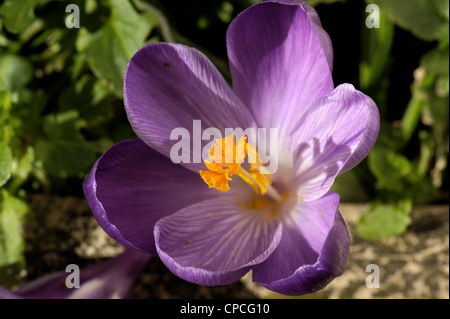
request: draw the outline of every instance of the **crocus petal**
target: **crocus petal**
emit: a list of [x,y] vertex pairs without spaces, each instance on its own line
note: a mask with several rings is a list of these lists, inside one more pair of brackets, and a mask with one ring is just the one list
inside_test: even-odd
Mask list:
[[332,191],[330,191],[319,199],[311,202],[304,202],[298,203],[294,210],[293,229],[297,228],[314,251],[319,253],[321,250],[328,234],[333,225],[340,198],[338,194]]
[[279,128],[280,136],[288,135],[293,126],[306,108],[315,100],[322,96],[329,94],[334,89],[329,62],[316,30],[319,26],[316,19],[312,22],[308,13],[305,8],[299,5],[288,5],[271,2],[263,2],[247,9],[231,22],[227,34],[227,45],[234,90],[244,103],[250,108],[260,127],[269,128]]
[[296,181],[299,186],[298,191],[301,200],[310,201],[320,198],[328,191],[337,175],[354,166],[366,156],[376,140],[379,128],[379,114],[376,106],[371,98],[356,90],[351,84],[344,84],[337,87],[330,95],[320,98],[312,104],[301,118],[291,136],[291,145],[297,145],[294,154],[294,166],[296,173]]
[[137,139],[120,142],[104,153],[94,165],[83,186],[86,198],[98,222],[109,235],[124,246],[141,250],[152,254],[156,254],[154,243],[153,228],[157,220],[175,212],[182,208],[207,198],[213,197],[218,193],[207,187],[198,174],[194,173],[179,165],[174,164],[167,158]]
[[310,20],[311,24],[315,30],[318,36],[324,52],[331,72],[333,68],[333,49],[331,40],[327,32],[323,28],[319,17],[316,10],[312,7],[302,0],[268,0],[265,2],[275,2],[287,5],[298,5],[302,7],[307,13]]
[[182,210],[157,222],[155,229],[155,236],[158,253],[161,259],[174,274],[190,282],[203,285],[222,285],[231,283],[237,280],[245,274],[251,266],[264,261],[277,246],[281,237],[282,227],[280,223],[274,220],[266,220],[262,214],[239,207],[235,200],[218,199],[207,201],[193,205]]
[[131,59],[126,70],[124,82],[124,96],[125,108],[131,125],[138,136],[147,144],[169,158],[172,146],[177,142],[179,137],[175,136],[170,140],[172,131],[176,128],[187,129],[191,138],[200,140],[198,147],[193,147],[189,165],[182,161],[182,164],[197,172],[205,167],[201,163],[202,148],[210,141],[200,141],[203,136],[194,134],[193,120],[201,120],[201,130],[209,127],[216,128],[224,135],[224,128],[243,128],[254,127],[254,121],[250,113],[231,89],[222,76],[209,60],[200,52],[193,48],[178,44],[160,43],[151,43],[138,51]]
[[366,96],[366,100],[368,112],[368,115],[366,127],[364,133],[357,146],[352,152],[351,157],[347,159],[339,174],[343,174],[344,172],[348,171],[360,163],[368,154],[374,145],[378,136],[379,131],[380,127],[380,117],[378,108],[374,101],[370,97]]
[[[313,240],[313,232],[305,231],[305,227],[311,226],[317,229],[322,227],[329,222],[312,222],[315,218],[304,217],[307,221],[306,225],[296,223],[285,225],[281,242],[272,255],[264,262],[253,268],[253,280],[258,283],[275,292],[290,295],[300,295],[315,292],[324,288],[337,276],[342,275],[347,263],[350,244],[350,237],[344,221],[338,211],[327,211],[334,205],[328,205],[322,212],[324,219],[333,218],[333,222],[318,253],[315,249],[319,244]],[[316,209],[319,205],[312,204],[310,214],[319,214]],[[306,214],[308,206],[303,206],[304,211],[302,213]],[[321,242],[322,230],[321,230],[318,235]],[[324,204],[326,199],[320,201]]]
[[21,297],[16,294],[15,294],[9,290],[1,286],[0,287],[0,299],[21,299]]
[[254,273],[255,279],[262,280],[266,282],[273,281],[291,276],[300,266],[307,264],[314,264],[333,225],[339,201],[339,195],[331,191],[316,201],[298,203],[291,213],[291,217],[286,222],[283,231],[283,236],[279,245],[270,258],[263,263],[254,268]]
[[52,299],[122,299],[128,297],[135,281],[140,272],[147,263],[151,256],[137,251],[127,250],[118,256],[97,264],[80,269],[80,286],[71,288],[66,286],[66,280],[71,273],[64,272],[60,272],[45,276],[22,286],[13,292],[3,294],[1,290],[8,291],[0,286],[0,298]]

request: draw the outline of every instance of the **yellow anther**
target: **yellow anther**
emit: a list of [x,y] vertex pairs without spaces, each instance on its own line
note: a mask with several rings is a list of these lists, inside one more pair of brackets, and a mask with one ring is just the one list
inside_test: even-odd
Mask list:
[[247,149],[246,136],[241,137],[237,145],[235,141],[234,135],[229,135],[231,136],[221,139],[217,139],[210,151],[208,159],[204,161],[208,169],[209,170],[200,170],[200,175],[202,178],[210,188],[215,188],[221,191],[227,191],[230,189],[227,181],[232,181],[231,176],[239,172],[241,165],[245,158]]
[[[201,170],[200,174],[202,178],[210,188],[215,188],[221,191],[229,191],[228,181],[232,180],[232,175],[237,175],[241,178],[254,189],[255,193],[265,194],[270,190],[271,195],[277,196],[279,194],[274,194],[274,189],[270,186],[271,181],[268,175],[268,171],[261,162],[259,158],[255,147],[247,142],[246,136],[242,136],[236,145],[235,135],[230,136],[216,140],[211,149],[208,158],[205,162],[208,170]],[[241,165],[247,155],[250,163],[250,167],[249,171],[245,170]]]
[[221,191],[227,191],[230,189],[228,183],[231,179],[230,175],[229,170],[225,170],[221,167],[205,163],[209,170],[200,170],[200,174],[203,180],[208,184],[210,188],[215,188]]

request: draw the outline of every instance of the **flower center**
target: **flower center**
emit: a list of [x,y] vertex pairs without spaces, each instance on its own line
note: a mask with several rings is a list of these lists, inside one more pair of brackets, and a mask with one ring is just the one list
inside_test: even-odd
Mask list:
[[[260,160],[258,156],[256,148],[251,144],[247,142],[247,136],[242,136],[236,144],[235,135],[231,135],[221,139],[217,139],[210,150],[208,159],[204,161],[208,170],[200,170],[200,175],[209,187],[222,191],[226,191],[230,190],[228,182],[232,180],[232,176],[236,175],[252,187],[255,193],[260,196],[266,195],[276,201],[280,201],[282,198],[275,189],[271,186],[272,182],[268,171]],[[251,167],[247,171],[242,166],[247,155]]]

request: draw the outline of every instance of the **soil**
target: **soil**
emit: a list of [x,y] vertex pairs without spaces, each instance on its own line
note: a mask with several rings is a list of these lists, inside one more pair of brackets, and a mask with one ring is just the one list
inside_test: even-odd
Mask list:
[[[320,292],[299,298],[335,298],[356,299],[389,298],[402,299],[406,298],[449,299],[449,205],[415,207],[411,216],[412,222],[407,231],[401,236],[372,241],[363,239],[356,234],[354,226],[361,213],[366,209],[367,205],[342,203],[339,209],[347,223],[352,240],[350,255],[345,273],[336,279]],[[125,249],[109,237],[96,222],[84,198],[72,197],[58,197],[46,195],[32,195],[30,199],[32,217],[25,227],[27,269],[23,277],[24,282],[29,281],[51,272],[64,270],[68,264],[77,264],[80,268],[117,255]],[[205,287],[189,283],[173,275],[158,258],[153,257],[138,278],[130,297],[136,299],[161,298],[286,298],[251,282],[251,273],[232,285],[213,287]],[[365,279],[372,273],[366,267],[372,264],[377,265],[379,270],[379,288],[367,288]]]

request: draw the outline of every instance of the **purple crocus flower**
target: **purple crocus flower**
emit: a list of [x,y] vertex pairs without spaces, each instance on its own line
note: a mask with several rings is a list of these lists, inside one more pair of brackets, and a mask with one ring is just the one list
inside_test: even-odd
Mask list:
[[62,271],[47,275],[25,284],[13,291],[0,286],[0,299],[121,299],[129,297],[134,283],[137,277],[149,260],[151,256],[138,251],[128,249],[117,256],[96,264],[80,269],[79,287],[68,288],[66,284],[66,280],[70,273]]
[[[125,74],[124,99],[128,118],[139,139],[124,141],[113,146],[96,162],[84,184],[85,195],[98,222],[110,236],[125,246],[158,256],[173,273],[186,280],[201,285],[222,285],[234,282],[252,269],[253,280],[278,293],[293,295],[309,293],[322,289],[335,277],[342,274],[347,262],[350,240],[346,226],[338,210],[339,195],[329,190],[335,178],[358,164],[368,153],[377,138],[379,127],[379,113],[373,100],[346,83],[334,88],[331,69],[333,60],[331,41],[321,26],[317,13],[302,0],[265,1],[250,7],[233,20],[227,32],[227,47],[233,86],[233,91],[210,61],[200,51],[183,45],[164,43],[152,43],[139,50],[130,61]],[[174,128],[183,128],[193,137],[196,133],[192,124],[196,120],[223,133],[226,128],[278,128],[279,169],[271,175],[258,174],[252,165],[249,172],[237,161],[231,165],[219,164],[213,160],[213,151],[206,161],[176,164],[169,158],[175,142],[170,136]],[[193,147],[190,159],[199,158],[202,147]],[[257,146],[238,140],[246,145],[242,158]],[[215,145],[220,149],[220,138]]]

